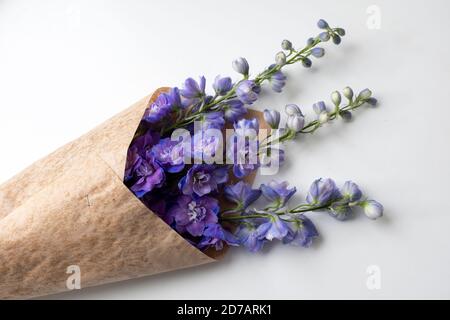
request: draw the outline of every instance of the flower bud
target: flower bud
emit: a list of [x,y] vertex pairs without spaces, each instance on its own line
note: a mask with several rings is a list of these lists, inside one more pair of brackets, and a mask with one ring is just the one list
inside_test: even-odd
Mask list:
[[346,32],[345,29],[341,28],[337,28],[333,30],[340,36],[345,36]]
[[317,22],[317,26],[321,29],[327,29],[329,26],[327,22],[325,20],[321,19]]
[[343,120],[347,121],[351,121],[352,117],[352,113],[350,111],[346,110],[344,110],[339,113]]
[[302,61],[302,65],[306,68],[310,68],[312,65],[312,61],[308,58],[304,58]]
[[280,114],[278,111],[274,110],[270,110],[266,109],[263,114],[264,118],[264,119],[269,126],[273,129],[277,129],[279,125],[280,121]]
[[314,112],[318,115],[322,113],[323,112],[327,112],[327,108],[325,103],[322,101],[321,101],[314,104],[313,103],[313,108]]
[[333,43],[337,45],[339,45],[341,42],[341,37],[338,35],[333,35],[332,38]]
[[329,116],[328,112],[324,111],[319,114],[318,119],[319,123],[323,124],[329,121]]
[[287,122],[286,124],[289,129],[296,132],[300,132],[303,129],[305,121],[304,117],[302,115],[296,114],[297,115],[292,115],[288,117]]
[[324,49],[320,47],[316,47],[311,50],[311,53],[314,57],[319,58],[323,57],[325,53],[325,50]]
[[315,41],[314,38],[311,37],[307,39],[307,45],[309,46],[313,45]]
[[370,98],[372,94],[372,93],[369,89],[365,89],[359,93],[358,98],[358,99],[362,100],[366,100]]
[[331,99],[335,106],[339,106],[341,102],[341,95],[338,91],[334,91],[331,95]]
[[281,51],[276,54],[275,59],[277,65],[282,66],[286,64],[286,56],[284,52]]
[[292,50],[292,43],[288,40],[283,40],[281,46],[283,50]]
[[371,99],[370,97],[367,101],[368,104],[374,107],[377,105],[378,101],[376,98],[371,97]]
[[299,115],[303,115],[300,108],[297,105],[293,104],[289,104],[285,106],[285,111],[288,116]]
[[352,100],[354,94],[353,91],[350,87],[347,87],[343,89],[343,94],[348,100]]
[[382,217],[384,208],[381,204],[374,200],[368,200],[361,203],[361,205],[365,214],[369,219],[373,219],[374,220],[378,218]]
[[223,77],[223,78],[218,75],[215,79],[214,84],[213,82],[213,87],[217,95],[224,95],[231,90],[232,86],[232,82],[231,78],[227,77]]
[[232,66],[235,71],[245,76],[248,75],[249,71],[249,65],[246,59],[242,57],[240,57],[233,61]]
[[329,32],[325,31],[326,32],[323,32],[319,34],[319,39],[320,37],[321,41],[326,42],[330,40],[330,36]]

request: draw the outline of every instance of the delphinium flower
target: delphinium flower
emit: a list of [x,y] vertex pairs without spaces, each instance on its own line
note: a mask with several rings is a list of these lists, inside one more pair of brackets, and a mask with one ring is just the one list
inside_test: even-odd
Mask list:
[[139,137],[133,142],[128,151],[127,158],[127,163],[125,171],[125,182],[135,194],[139,198],[143,196],[155,188],[160,186],[163,184],[165,177],[164,171],[156,161],[150,150],[155,144],[159,142],[159,135],[149,130],[145,134]]
[[186,175],[181,179],[179,183],[179,187],[183,194],[188,195],[192,195],[194,194],[201,197],[202,196],[218,190],[219,185],[225,183],[228,179],[228,167],[224,166],[220,166],[203,164],[196,164],[191,167],[188,171]]
[[193,105],[201,101],[205,96],[206,81],[205,77],[201,76],[198,82],[192,78],[186,79],[183,87],[180,92],[183,99],[183,103],[188,106]]
[[159,165],[164,168],[167,172],[172,173],[176,173],[182,171],[185,165],[184,162],[184,149],[182,143],[174,141],[169,138],[166,138],[159,141],[159,143],[154,146],[151,151],[154,158]]
[[288,244],[296,246],[307,247],[311,246],[313,239],[319,236],[319,234],[315,226],[310,219],[303,215],[299,215],[291,221],[288,221],[287,224],[289,230],[287,235],[283,239],[283,244]]
[[170,210],[168,214],[173,217],[176,223],[176,227],[179,232],[183,232],[187,231],[191,236],[202,236],[207,225],[214,224],[218,222],[219,205],[217,200],[208,196],[197,198],[183,195],[178,198],[176,203]]
[[240,210],[246,209],[250,205],[260,197],[262,192],[260,189],[254,189],[248,184],[242,181],[240,181],[233,185],[227,185],[224,190],[224,194],[226,199],[230,202],[235,204],[237,209]]
[[276,207],[281,207],[285,206],[290,199],[296,192],[296,188],[288,188],[288,182],[284,182],[280,183],[274,180],[273,180],[267,184],[262,184],[260,188],[264,197],[268,200],[276,205]]
[[259,95],[261,91],[261,87],[254,81],[250,80],[242,80],[244,81],[240,82],[236,90],[236,94],[238,98],[242,103],[250,105],[254,103],[258,98]]
[[257,118],[251,119],[242,119],[234,123],[234,134],[230,138],[227,150],[227,155],[229,159],[232,159],[234,176],[238,178],[243,178],[256,170],[259,166],[259,161],[257,156],[259,143],[258,139],[259,125]]
[[[311,186],[305,202],[293,207],[288,205],[297,188],[288,188],[288,182],[271,181],[267,185],[263,184],[260,188],[268,204],[259,209],[251,207],[238,206],[228,210],[231,214],[221,214],[220,219],[229,223],[233,223],[237,225],[235,234],[242,245],[252,252],[261,250],[265,242],[276,239],[281,241],[282,243],[305,247],[309,247],[319,234],[314,224],[305,214],[324,211],[339,220],[345,220],[352,214],[357,207],[361,207],[368,218],[375,219],[382,216],[383,208],[377,201],[364,199],[360,188],[353,182],[347,181],[340,190],[332,179],[316,179]],[[336,206],[346,207],[346,215],[342,216],[336,213]]]
[[154,159],[150,156],[145,159],[142,159],[139,165],[135,170],[134,175],[135,180],[132,185],[130,189],[134,192],[137,197],[141,197],[152,190],[156,187],[161,186],[163,182],[165,177],[163,169],[156,163]]
[[232,123],[243,117],[247,112],[247,110],[245,106],[240,100],[236,99],[232,100],[229,100],[221,104],[221,108],[222,108],[224,112],[224,116],[226,120]]
[[[372,219],[382,216],[383,207],[374,200],[363,199],[361,191],[355,183],[348,181],[340,190],[332,179],[317,179],[311,186],[304,203],[288,210],[288,203],[297,190],[284,182],[272,181],[254,189],[243,181],[228,185],[229,166],[200,164],[186,166],[183,161],[182,149],[178,149],[179,144],[166,138],[159,140],[159,135],[150,131],[145,135],[138,138],[130,149],[127,172],[134,172],[135,180],[142,171],[135,169],[142,165],[143,159],[150,156],[155,166],[159,166],[162,176],[178,173],[178,188],[161,194],[163,201],[152,200],[152,204],[147,205],[179,232],[200,249],[204,250],[210,247],[220,250],[225,244],[246,246],[252,252],[260,250],[265,242],[277,239],[286,244],[309,246],[318,233],[312,221],[305,216],[306,212],[325,211],[338,220],[345,220],[352,216],[355,207],[361,207],[367,216]],[[281,114],[272,110],[265,110],[264,118],[273,129],[272,136],[261,145],[258,139],[259,125],[257,119],[240,119],[235,121],[233,126],[235,130],[232,138],[245,138],[243,146],[236,145],[228,150],[234,158],[231,173],[240,179],[255,171],[261,164],[258,156],[255,163],[250,161],[251,147],[261,150],[271,144],[291,140],[301,134],[313,132],[322,126],[319,116],[326,113],[329,122],[341,115],[343,111],[350,112],[374,99],[369,89],[365,89],[354,98],[352,90],[348,87],[343,90],[343,95],[349,102],[343,106],[341,96],[334,92],[331,97],[334,109],[327,107],[323,101],[314,104],[313,108],[319,118],[308,123],[299,106],[292,104],[287,105],[285,109],[287,117],[286,127],[280,127]],[[202,137],[204,132],[193,136],[193,155],[214,154],[218,149],[218,143],[213,136]],[[199,119],[205,128],[221,129],[226,119],[221,111],[212,111],[202,115]],[[211,205],[220,193],[233,205],[220,213],[212,215],[216,210],[210,210],[201,203]],[[130,189],[141,197],[156,187],[169,184],[157,175],[155,180],[150,179],[150,184],[144,184],[144,191],[138,190],[142,183]],[[256,209],[251,206],[261,195],[270,203],[261,209]],[[223,220],[226,225],[237,223],[236,228],[227,229],[222,224]],[[234,238],[230,233],[232,229],[236,230]],[[144,162],[145,170],[150,162]],[[276,130],[281,134],[275,135]],[[281,151],[280,158],[284,157]]]
[[212,111],[214,112],[209,112],[204,114],[200,119],[199,117],[199,122],[202,124],[204,129],[214,128],[215,129],[221,129],[223,128],[225,124],[224,113],[221,111]]
[[341,196],[339,189],[336,187],[335,182],[331,179],[319,179],[315,180],[311,186],[308,194],[306,200],[309,204],[314,205],[321,206],[328,203],[332,202],[335,200],[340,198]]
[[222,96],[229,92],[232,88],[232,81],[230,77],[225,77],[217,76],[215,79],[213,86],[214,89],[217,95]]
[[[294,139],[302,134],[311,133],[338,117],[350,120],[354,109],[366,104],[375,106],[377,102],[367,88],[355,96],[351,88],[345,88],[342,93],[333,92],[330,99],[335,107],[329,108],[323,101],[312,105],[318,118],[308,122],[298,105],[292,104],[286,106],[287,119],[283,127],[280,113],[273,110],[264,110],[264,119],[273,130],[266,139],[258,141],[259,123],[257,119],[246,119],[247,107],[257,102],[266,82],[274,92],[281,92],[287,80],[282,68],[297,63],[311,68],[313,58],[321,58],[326,53],[321,44],[330,40],[339,45],[346,32],[341,28],[333,28],[323,20],[319,20],[318,27],[322,30],[317,36],[309,38],[303,48],[297,50],[289,40],[283,40],[280,52],[275,54],[274,63],[252,78],[248,61],[244,57],[233,60],[232,68],[243,77],[235,82],[229,77],[217,76],[212,83],[213,94],[207,93],[205,77],[186,79],[181,89],[175,87],[160,95],[147,108],[137,135],[129,148],[125,173],[125,183],[136,196],[140,198],[147,207],[159,216],[193,245],[202,250],[210,248],[221,250],[226,245],[241,245],[253,252],[261,250],[266,242],[276,239],[283,243],[306,247],[311,245],[318,233],[313,223],[305,214],[312,212],[325,211],[338,220],[345,220],[352,215],[356,207],[360,207],[371,220],[383,215],[383,206],[374,200],[365,198],[357,185],[349,181],[340,190],[332,179],[317,179],[311,186],[304,203],[291,207],[290,203],[296,191],[296,187],[289,187],[287,182],[270,181],[255,189],[242,180],[261,167],[284,162],[284,152],[278,144]],[[183,143],[171,139],[171,133],[176,129],[186,129],[193,135],[190,139],[191,149],[185,150]],[[227,149],[223,150],[222,129],[234,127],[234,133],[228,142]],[[206,160],[224,154],[232,163],[210,163]],[[260,208],[254,206],[263,200],[267,203]],[[195,164],[185,161],[187,157],[193,159]],[[342,95],[347,99],[348,103],[342,104]]]
[[192,150],[191,154],[194,160],[198,162],[204,162],[205,158],[210,158],[214,159],[218,152],[223,149],[223,144],[222,137],[218,135],[214,134],[207,134],[210,133],[214,133],[210,128],[208,129],[199,131],[194,133],[194,135],[192,138]]
[[[273,91],[280,93],[284,87],[286,83],[287,78],[285,74],[280,70],[275,72],[274,72],[270,78],[269,79],[270,84]],[[269,70],[276,67],[278,65],[276,64],[271,64],[273,65],[269,66]],[[287,58],[286,57],[283,52],[281,52],[284,56],[284,64],[282,64],[283,66],[286,62],[285,59]]]
[[225,245],[239,246],[239,240],[230,232],[225,229],[218,223],[208,224],[205,228],[201,239],[198,245],[198,248],[201,249],[213,247],[216,250],[222,250]]
[[178,107],[181,107],[181,99],[178,88],[172,88],[169,92],[165,93],[161,93],[156,99],[146,110],[144,115],[143,120],[151,124],[155,124],[158,123],[167,116]]

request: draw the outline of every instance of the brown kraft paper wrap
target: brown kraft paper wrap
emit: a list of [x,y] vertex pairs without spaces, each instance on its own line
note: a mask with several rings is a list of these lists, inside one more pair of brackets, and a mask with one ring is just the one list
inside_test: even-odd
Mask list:
[[[59,149],[31,166],[7,182],[0,186],[0,299],[28,298],[67,291],[68,266],[79,266],[81,273],[81,287],[87,287],[190,267],[214,262],[223,252],[207,255],[192,246],[168,225],[146,207],[123,185],[123,180],[127,151],[146,108],[165,88],[160,88],[151,96],[146,97],[85,135]],[[250,111],[250,115],[261,119],[261,113]],[[254,177],[250,177],[247,181],[252,182]]]

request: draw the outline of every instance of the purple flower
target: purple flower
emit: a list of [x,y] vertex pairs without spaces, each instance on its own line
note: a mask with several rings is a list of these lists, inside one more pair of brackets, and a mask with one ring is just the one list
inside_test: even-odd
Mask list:
[[205,95],[205,92],[206,80],[204,76],[201,76],[199,82],[197,83],[194,79],[190,78],[186,79],[184,85],[183,89],[181,90],[181,94],[183,97],[188,99],[201,98]]
[[279,93],[283,91],[282,90],[286,83],[286,76],[281,72],[283,71],[277,71],[271,76],[270,81],[271,86],[272,90]]
[[251,139],[256,139],[259,131],[259,123],[257,119],[255,118],[252,119],[242,119],[237,122],[233,124],[235,131],[236,135],[243,137],[248,137]]
[[145,133],[145,134],[136,138],[133,142],[131,146],[133,149],[133,147],[137,148],[137,149],[139,153],[142,157],[146,157],[146,156],[153,146],[157,144],[159,141],[160,137],[159,133],[149,130]]
[[248,223],[241,224],[236,232],[236,235],[239,240],[241,245],[245,246],[250,252],[256,252],[261,250],[265,242],[265,238],[270,226],[269,224],[262,224],[258,226]]
[[357,184],[351,181],[346,181],[341,191],[344,198],[345,198],[350,202],[354,202],[360,200],[362,196],[362,192]]
[[234,126],[235,131],[231,139],[227,149],[227,154],[228,160],[234,164],[233,169],[234,174],[238,179],[246,176],[257,169],[259,167],[258,150],[259,144],[257,139],[259,128],[258,120],[255,118],[253,119],[242,119],[235,123]]
[[127,154],[127,159],[125,173],[125,181],[130,180],[133,176],[135,172],[142,162],[142,159],[147,157],[148,152],[159,140],[159,134],[150,130],[148,130],[145,134],[135,139],[131,144]]
[[178,198],[176,203],[173,207],[169,209],[169,214],[175,218],[176,228],[181,234],[186,231],[193,236],[201,236],[205,229],[206,225],[210,224],[214,224],[218,222],[218,213],[220,208],[216,199],[205,196],[197,199],[194,199],[188,196],[183,195]]
[[195,160],[201,161],[205,160],[209,158],[214,158],[217,152],[223,151],[223,137],[221,131],[217,129],[213,128],[207,129],[196,132],[192,138],[192,154]]
[[319,179],[314,181],[310,188],[309,192],[306,199],[309,204],[321,205],[325,205],[342,197],[341,196],[340,192],[336,186],[335,182],[331,179]]
[[213,82],[213,87],[217,95],[223,96],[224,95],[232,89],[232,81],[230,77],[223,77],[223,78],[218,75],[215,79],[214,84]]
[[238,85],[236,90],[236,94],[238,98],[242,103],[247,104],[253,104],[258,98],[258,96],[261,91],[261,87],[254,82],[255,81],[247,80],[243,80]]
[[225,119],[231,122],[234,122],[242,118],[247,112],[247,110],[243,103],[239,100],[235,99],[231,100],[229,100],[221,104],[221,107],[224,112]]
[[248,206],[259,198],[261,194],[261,190],[257,189],[252,189],[251,185],[248,184],[242,181],[240,181],[233,185],[229,185],[225,187],[224,192],[225,198],[229,201],[235,203],[240,208],[244,209],[248,207]]
[[221,224],[208,224],[205,229],[203,233],[203,237],[197,246],[200,249],[204,249],[210,247],[214,247],[218,251],[223,249],[225,243],[229,245],[235,246],[239,246],[239,240],[232,234],[226,230],[222,228]]
[[277,214],[270,214],[270,216],[269,221],[262,224],[261,226],[265,226],[268,227],[267,231],[265,234],[265,238],[270,241],[274,239],[282,240],[288,234],[289,230],[287,224],[283,221],[280,218]]
[[142,159],[134,174],[136,181],[130,188],[137,197],[140,198],[155,188],[161,186],[164,181],[165,177],[163,169],[152,159]]
[[179,189],[186,195],[190,195],[194,194],[201,197],[212,192],[217,190],[219,185],[226,182],[228,178],[228,167],[224,166],[218,166],[203,164],[197,164],[192,166],[187,173],[186,176],[181,179],[179,183]]
[[183,144],[177,141],[173,141],[169,138],[166,138],[159,141],[159,143],[152,148],[152,154],[155,159],[167,172],[174,173],[180,172],[185,167],[184,160],[184,148]]
[[146,109],[143,119],[149,123],[156,123],[165,117],[175,108],[181,106],[181,102],[179,94],[178,88],[173,88],[167,93],[161,93],[151,105]]
[[314,238],[319,236],[319,235],[312,221],[302,214],[298,219],[288,224],[289,230],[287,235],[283,239],[283,244],[289,244],[297,246],[308,247],[311,245]]
[[215,111],[217,112],[212,112],[204,113],[200,119],[203,125],[203,128],[207,129],[211,128],[218,129],[222,129],[225,124],[224,116],[223,112],[219,111]]
[[275,180],[273,180],[267,184],[269,185],[262,184],[260,187],[263,195],[268,201],[273,202],[279,207],[284,207],[286,204],[295,193],[297,189],[294,187],[290,189],[288,187],[289,183],[286,181],[280,183]]
[[237,137],[233,137],[234,139],[230,148],[227,148],[227,153],[228,161],[232,160],[233,166],[233,174],[239,179],[240,179],[248,175],[258,169],[260,164],[258,154],[258,141],[251,142],[247,140],[240,142],[237,141]]
[[134,173],[141,164],[142,162],[142,158],[139,154],[138,149],[137,147],[130,147],[127,154],[126,168],[125,171],[125,179],[123,180],[127,181],[130,180],[133,176]]

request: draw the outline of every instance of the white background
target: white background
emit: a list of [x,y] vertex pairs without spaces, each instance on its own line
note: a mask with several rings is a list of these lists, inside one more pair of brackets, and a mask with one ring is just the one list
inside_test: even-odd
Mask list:
[[[311,181],[319,177],[332,177],[342,184],[347,178],[358,182],[368,194],[385,204],[385,218],[374,222],[362,217],[342,223],[323,215],[313,217],[322,236],[313,248],[303,249],[278,245],[270,246],[261,254],[252,255],[241,249],[232,249],[222,263],[59,295],[54,298],[136,298],[140,299],[253,298],[354,298],[358,299],[399,298],[450,298],[450,215],[448,203],[450,188],[449,116],[450,48],[448,38],[450,5],[448,1],[356,1],[237,1],[40,1],[0,0],[0,180],[4,181],[34,161],[89,130],[160,86],[179,86],[185,77],[205,75],[210,82],[216,74],[232,74],[231,60],[242,55],[249,60],[254,73],[271,63],[282,39],[286,38],[301,47],[307,38],[317,34],[316,21],[323,17],[333,25],[344,27],[348,33],[341,46],[326,45],[327,53],[310,71],[295,65],[288,70],[289,82],[283,93],[263,97],[256,106],[261,109],[271,107],[281,110],[286,103],[297,103],[310,115],[312,102],[328,98],[331,91],[350,85],[356,89],[372,88],[380,103],[379,108],[358,111],[352,124],[335,123],[288,147],[288,162],[279,175],[279,179],[288,179],[304,196]],[[366,268],[376,264],[381,270],[381,290],[368,290]],[[373,31],[367,27],[367,7],[377,5],[381,11],[381,28]]]

